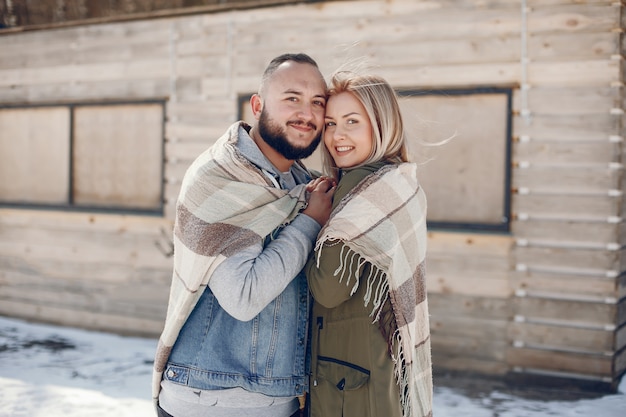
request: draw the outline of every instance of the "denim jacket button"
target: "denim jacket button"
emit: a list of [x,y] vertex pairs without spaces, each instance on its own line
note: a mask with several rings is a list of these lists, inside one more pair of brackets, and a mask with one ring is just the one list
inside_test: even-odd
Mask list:
[[174,378],[176,376],[176,372],[174,370],[170,369],[167,372],[168,379],[169,378]]

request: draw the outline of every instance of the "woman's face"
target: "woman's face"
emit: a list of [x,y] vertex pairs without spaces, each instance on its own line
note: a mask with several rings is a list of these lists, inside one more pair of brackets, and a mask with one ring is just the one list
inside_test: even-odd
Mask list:
[[326,109],[325,120],[324,143],[338,168],[349,168],[360,164],[366,160],[370,154],[373,146],[372,133],[372,127],[365,109],[358,99],[351,93],[343,92],[328,98]]

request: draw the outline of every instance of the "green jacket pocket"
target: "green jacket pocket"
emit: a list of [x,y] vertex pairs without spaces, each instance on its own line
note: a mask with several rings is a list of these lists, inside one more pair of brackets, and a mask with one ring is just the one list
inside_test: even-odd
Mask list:
[[318,356],[317,371],[318,378],[323,379],[332,384],[340,391],[349,391],[358,389],[368,382],[370,375],[370,371],[357,365],[336,359],[322,356]]

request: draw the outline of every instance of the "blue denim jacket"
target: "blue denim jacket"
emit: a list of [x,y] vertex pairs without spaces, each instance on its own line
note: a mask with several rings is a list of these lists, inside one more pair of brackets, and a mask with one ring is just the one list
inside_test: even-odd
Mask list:
[[273,301],[255,318],[245,322],[234,319],[221,308],[211,290],[207,288],[181,331],[179,338],[187,341],[183,344],[175,344],[163,377],[174,382],[202,389],[217,389],[237,387],[271,396],[297,396],[308,390],[309,362],[307,352],[308,339],[307,328],[309,305],[308,289],[305,276],[302,272],[288,286],[284,292]]

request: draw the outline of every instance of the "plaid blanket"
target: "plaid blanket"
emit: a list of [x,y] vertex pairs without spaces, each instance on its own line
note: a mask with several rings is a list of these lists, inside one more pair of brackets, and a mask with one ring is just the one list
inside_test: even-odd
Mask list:
[[[425,284],[426,222],[426,196],[417,181],[415,164],[404,163],[399,165],[387,165],[367,177],[345,196],[332,213],[329,221],[321,230],[316,243],[317,261],[325,242],[333,243],[338,241],[360,257],[359,265],[366,261],[372,264],[371,273],[366,277],[359,278],[358,271],[340,267],[335,273],[340,281],[346,280],[348,286],[354,277],[352,293],[356,292],[362,278],[367,286],[364,303],[373,305],[372,313],[373,321],[377,321],[386,300],[390,300],[397,327],[392,339],[395,347],[392,357],[400,389],[402,410],[405,417],[419,417],[432,416],[432,373],[429,319]],[[343,266],[352,264],[351,259],[344,259]]]
[[188,169],[183,180],[177,204],[174,228],[174,256],[173,275],[165,324],[157,348],[153,372],[152,393],[155,402],[158,397],[162,375],[173,346],[185,321],[197,303],[218,265],[230,256],[264,238],[279,226],[290,222],[304,206],[306,201],[305,185],[298,185],[290,191],[276,188],[266,174],[247,160],[236,148],[240,123],[235,123],[215,144],[198,157]]

